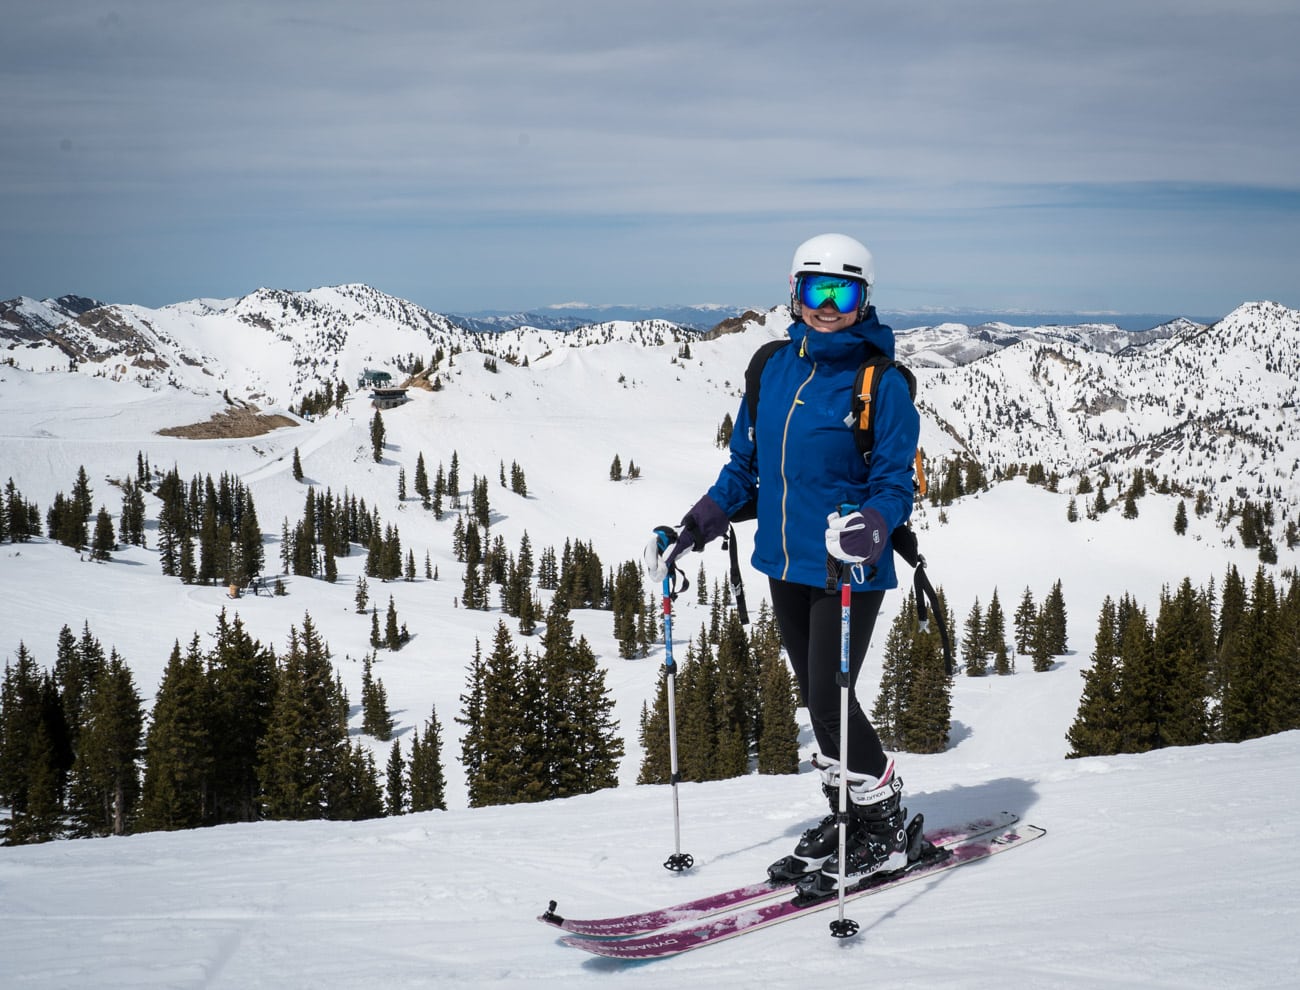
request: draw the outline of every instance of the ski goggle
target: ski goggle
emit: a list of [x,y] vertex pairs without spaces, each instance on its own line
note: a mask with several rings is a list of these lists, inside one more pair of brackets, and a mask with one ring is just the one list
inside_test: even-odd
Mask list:
[[821,274],[802,274],[798,276],[796,287],[797,296],[801,306],[814,310],[819,309],[827,302],[831,302],[840,314],[856,313],[864,301],[866,286],[860,280]]

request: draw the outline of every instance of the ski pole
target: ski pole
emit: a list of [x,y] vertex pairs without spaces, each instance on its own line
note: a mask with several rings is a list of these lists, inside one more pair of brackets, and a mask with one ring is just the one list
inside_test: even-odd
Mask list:
[[[680,779],[677,754],[677,739],[675,709],[675,676],[676,670],[672,648],[672,604],[674,596],[673,583],[673,571],[670,567],[669,573],[664,577],[662,587],[662,600],[665,649],[665,661],[670,757],[670,780],[673,798],[674,852],[663,864],[670,871],[681,872],[693,867],[693,857],[681,851],[678,784]],[[672,531],[662,527],[658,532],[661,553],[675,542]]]
[[[840,773],[838,796],[838,918],[829,925],[833,937],[842,939],[854,936],[860,927],[856,921],[845,917],[846,880],[846,856],[848,816],[848,717],[851,686],[850,665],[852,570],[848,562],[839,562],[828,555],[828,575],[838,562],[841,611],[841,645],[840,668],[837,679],[840,690],[840,737],[839,741]],[[840,507],[840,515],[846,515],[857,507],[845,504]]]

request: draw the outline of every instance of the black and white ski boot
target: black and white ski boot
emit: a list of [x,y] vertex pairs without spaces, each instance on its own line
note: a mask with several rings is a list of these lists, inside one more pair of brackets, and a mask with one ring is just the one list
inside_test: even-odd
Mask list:
[[[850,780],[844,880],[849,888],[874,875],[896,872],[906,868],[913,853],[919,853],[919,825],[910,835],[906,823],[907,810],[901,804],[902,780],[893,772],[892,763],[882,779]],[[838,893],[840,877],[838,857],[838,830],[832,827],[833,846],[829,855],[817,873],[804,878],[799,884],[801,893],[815,898]]]
[[817,872],[838,849],[838,831],[837,816],[840,767],[838,762],[825,759],[813,754],[812,764],[822,775],[822,790],[828,801],[831,812],[817,825],[804,831],[793,853],[768,866],[768,878],[775,883],[792,883]]

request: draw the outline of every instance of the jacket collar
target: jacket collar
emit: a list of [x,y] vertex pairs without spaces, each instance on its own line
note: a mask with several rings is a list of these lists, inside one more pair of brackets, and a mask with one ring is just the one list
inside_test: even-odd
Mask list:
[[869,344],[877,348],[893,361],[895,356],[894,335],[890,327],[878,321],[875,307],[871,306],[862,321],[844,329],[831,333],[814,331],[801,321],[794,322],[788,329],[789,338],[799,347],[800,354],[809,356],[813,360],[833,365],[844,364],[855,367],[862,362],[864,346]]

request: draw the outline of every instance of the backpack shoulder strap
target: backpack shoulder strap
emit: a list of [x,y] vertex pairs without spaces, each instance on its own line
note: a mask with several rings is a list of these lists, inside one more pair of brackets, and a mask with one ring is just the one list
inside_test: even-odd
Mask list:
[[857,448],[864,458],[868,457],[874,445],[874,412],[881,381],[888,369],[893,368],[900,372],[907,383],[911,400],[915,400],[917,385],[915,375],[905,366],[891,359],[878,350],[874,350],[858,369],[854,387],[851,419]]
[[774,353],[791,342],[786,339],[776,339],[765,343],[753,354],[745,373],[745,395],[751,426],[756,422],[762,372],[767,362]]

